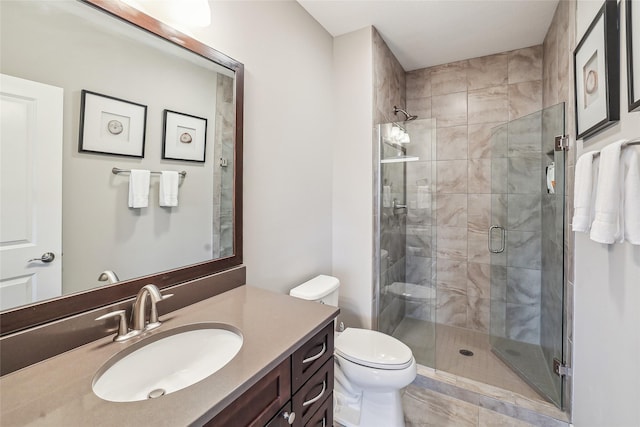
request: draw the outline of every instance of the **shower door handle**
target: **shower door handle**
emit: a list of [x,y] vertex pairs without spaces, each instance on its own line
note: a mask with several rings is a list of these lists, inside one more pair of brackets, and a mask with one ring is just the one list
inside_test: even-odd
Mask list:
[[[504,252],[505,246],[505,229],[501,226],[499,226],[493,225],[489,227],[488,236],[488,248],[491,253],[500,253]],[[494,229],[498,229],[502,232],[500,237],[501,241],[501,245],[499,249],[493,249],[492,244],[492,233]]]
[[394,215],[395,214],[397,210],[403,209],[407,209],[407,205],[405,204],[401,204],[396,201],[398,200],[394,198],[392,202],[392,207]]

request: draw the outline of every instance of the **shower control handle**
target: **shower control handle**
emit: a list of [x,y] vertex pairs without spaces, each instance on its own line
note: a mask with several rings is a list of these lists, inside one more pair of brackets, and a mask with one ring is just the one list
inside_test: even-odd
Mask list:
[[400,204],[396,201],[398,200],[394,198],[392,202],[392,208],[394,212],[399,209],[406,209],[408,205],[404,204]]
[[[488,236],[488,248],[491,253],[500,253],[504,252],[505,248],[505,231],[504,227],[495,225],[493,225],[489,227]],[[492,244],[492,233],[494,229],[497,229],[501,231],[500,239],[501,241],[501,245],[499,249],[493,249]]]

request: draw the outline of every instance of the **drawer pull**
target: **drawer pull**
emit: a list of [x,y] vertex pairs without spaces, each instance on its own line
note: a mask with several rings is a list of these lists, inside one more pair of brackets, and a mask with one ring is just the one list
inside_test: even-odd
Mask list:
[[309,400],[302,403],[302,406],[305,407],[314,403],[320,399],[323,395],[326,390],[326,381],[323,381],[323,386],[321,392],[315,397]]
[[283,415],[282,413],[282,417],[287,421],[289,425],[292,425],[294,423],[296,416],[295,412],[290,412],[292,413],[286,412],[285,411]]
[[317,354],[308,358],[304,359],[303,359],[302,363],[305,364],[312,362],[318,359],[324,355],[326,351],[327,347],[326,348],[326,343],[323,342],[323,345],[321,351]]

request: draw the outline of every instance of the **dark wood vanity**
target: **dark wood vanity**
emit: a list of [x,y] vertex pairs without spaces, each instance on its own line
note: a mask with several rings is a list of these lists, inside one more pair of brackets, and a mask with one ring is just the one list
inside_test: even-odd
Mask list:
[[[93,380],[107,362],[140,341],[113,343],[114,327],[106,336],[0,377],[0,415],[3,425],[55,426],[60,425],[89,425],[97,427],[153,425],[159,427],[192,426],[314,426],[331,426],[333,422],[334,350],[334,320],[339,313],[339,308],[294,298],[246,285],[242,285],[171,312],[160,313],[162,323],[161,332],[204,322],[217,322],[229,325],[243,335],[242,347],[234,358],[220,370],[189,386],[158,398],[123,403],[104,400],[93,391]],[[77,335],[83,319],[71,319],[60,323],[58,329],[41,328],[18,334],[25,337],[22,341],[11,342],[25,349],[24,344],[38,339],[49,343],[62,340],[61,332]],[[175,300],[184,301],[188,293],[198,288],[196,283],[183,290],[180,286],[172,288]],[[117,307],[110,307],[85,314],[89,321]],[[0,343],[9,344],[8,337],[2,337]],[[51,339],[42,340],[44,334]],[[163,363],[160,355],[157,363]]]
[[333,426],[333,396],[334,370],[333,357],[334,341],[333,322],[331,322],[305,343],[277,367],[267,374],[214,418],[205,424],[206,427],[241,426],[255,426],[282,427],[291,425],[299,427]]

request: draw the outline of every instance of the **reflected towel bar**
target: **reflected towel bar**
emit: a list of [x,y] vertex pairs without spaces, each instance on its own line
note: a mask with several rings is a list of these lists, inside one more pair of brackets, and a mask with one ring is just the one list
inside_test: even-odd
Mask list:
[[[115,176],[116,175],[123,173],[129,173],[132,171],[128,169],[122,169],[115,167],[113,169],[112,167],[112,172]],[[187,173],[186,171],[181,171],[177,173],[182,177],[186,177]],[[157,171],[150,171],[151,174],[160,174],[163,172]]]

